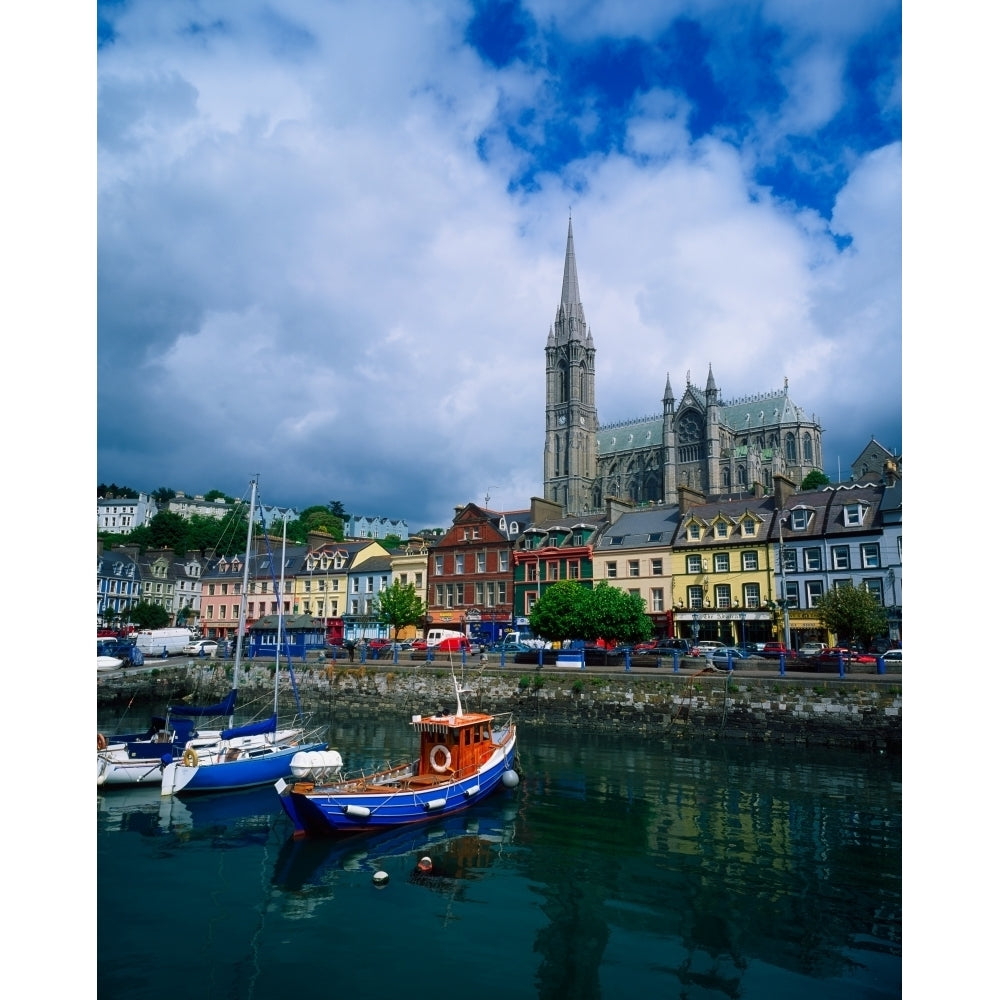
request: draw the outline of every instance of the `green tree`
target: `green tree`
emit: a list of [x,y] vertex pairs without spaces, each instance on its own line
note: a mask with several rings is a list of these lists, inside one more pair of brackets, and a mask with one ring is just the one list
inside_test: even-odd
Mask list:
[[830,480],[824,473],[819,470],[812,470],[803,480],[801,486],[801,490],[814,490],[830,484]]
[[588,604],[592,622],[593,639],[600,638],[613,643],[634,643],[648,640],[653,635],[653,624],[646,612],[645,603],[637,594],[631,594],[617,587],[613,587],[602,581],[590,592]]
[[546,588],[534,605],[529,616],[529,622],[534,633],[547,640],[556,641],[572,638],[591,639],[588,600],[591,591],[577,581],[565,580],[557,582]]
[[642,599],[603,582],[591,589],[576,581],[558,581],[545,589],[531,611],[529,619],[533,632],[548,640],[579,638],[588,641],[602,639],[610,643],[644,641],[652,636],[653,626]]
[[828,591],[816,602],[816,614],[820,621],[837,636],[838,642],[845,644],[861,641],[867,648],[876,636],[883,635],[887,630],[886,613],[873,594],[866,589],[847,584]]
[[328,504],[329,511],[343,522],[347,522],[350,518],[350,514],[346,512],[341,501],[330,500]]
[[226,494],[222,491],[217,489],[211,489],[204,496],[205,500],[210,502],[219,499],[224,499],[227,503],[231,504],[235,502],[233,498]]
[[422,622],[426,614],[426,609],[413,584],[403,584],[397,579],[392,585],[381,592],[374,600],[372,606],[373,614],[377,621],[390,627],[392,631],[392,638],[396,639],[401,628]]
[[403,547],[403,541],[400,536],[393,534],[387,534],[381,542],[383,548],[389,551]]
[[156,514],[149,523],[151,545],[157,548],[169,548],[178,551],[183,550],[184,542],[187,531],[187,523],[184,518],[174,512],[164,510]]
[[177,491],[169,487],[159,487],[150,494],[151,498],[158,504],[165,504],[175,498]]
[[165,627],[170,622],[170,617],[167,611],[158,605],[145,602],[140,602],[133,607],[129,613],[129,620],[140,629],[155,629]]

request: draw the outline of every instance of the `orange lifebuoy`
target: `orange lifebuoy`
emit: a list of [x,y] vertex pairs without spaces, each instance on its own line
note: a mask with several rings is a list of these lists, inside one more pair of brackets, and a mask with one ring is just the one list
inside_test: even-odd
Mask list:
[[[429,762],[436,773],[445,773],[450,767],[452,758],[450,751],[444,744],[438,744],[433,747],[429,755]],[[443,754],[443,761],[439,762],[441,754]]]
[[197,753],[193,747],[189,747],[184,750],[182,757],[182,765],[190,767],[197,767],[198,763],[198,757]]
[[97,735],[97,747],[98,751],[101,751],[107,749],[107,739],[103,734],[99,733]]

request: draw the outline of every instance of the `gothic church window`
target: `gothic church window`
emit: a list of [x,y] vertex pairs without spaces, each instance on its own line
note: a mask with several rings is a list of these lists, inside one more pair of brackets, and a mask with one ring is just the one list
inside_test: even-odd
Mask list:
[[785,454],[788,461],[796,461],[797,453],[795,438],[792,433],[788,433],[785,438]]

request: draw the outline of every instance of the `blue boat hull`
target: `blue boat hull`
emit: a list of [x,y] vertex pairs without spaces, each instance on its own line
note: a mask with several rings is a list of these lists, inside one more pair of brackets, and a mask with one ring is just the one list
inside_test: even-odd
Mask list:
[[295,754],[301,751],[325,750],[328,745],[324,742],[263,748],[237,760],[212,763],[198,763],[192,767],[176,760],[166,765],[164,769],[161,783],[161,795],[181,795],[208,792],[228,791],[275,784],[278,780],[291,774],[291,761]]
[[280,803],[295,827],[294,836],[332,836],[379,830],[428,821],[460,812],[494,792],[501,783],[506,772],[514,772],[515,742],[512,738],[499,754],[478,772],[464,779],[422,790],[355,793],[321,786],[309,791],[296,791],[296,785],[283,779],[276,783]]

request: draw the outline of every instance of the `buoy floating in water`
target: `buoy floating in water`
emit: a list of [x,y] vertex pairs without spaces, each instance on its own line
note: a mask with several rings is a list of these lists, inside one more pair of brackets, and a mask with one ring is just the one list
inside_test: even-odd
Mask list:
[[431,857],[425,856],[420,858],[417,864],[417,870],[422,873],[427,873],[431,871],[433,867],[433,863]]
[[377,886],[383,886],[389,882],[389,875],[384,871],[380,870],[373,874],[373,883]]
[[512,789],[518,786],[519,782],[519,777],[516,771],[511,769],[504,771],[501,781],[505,788]]

